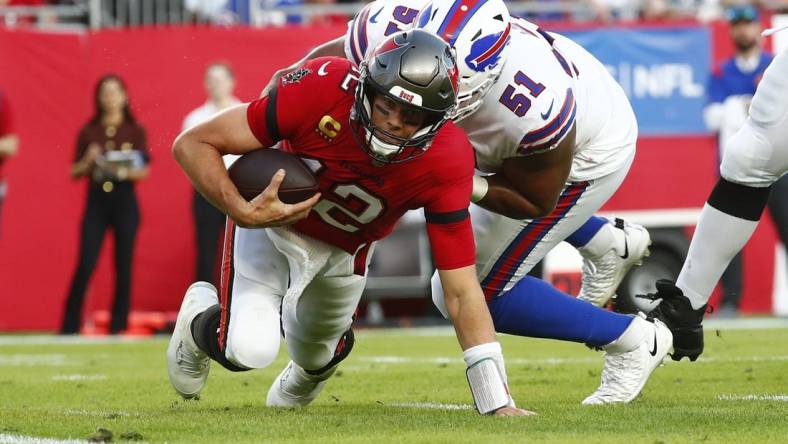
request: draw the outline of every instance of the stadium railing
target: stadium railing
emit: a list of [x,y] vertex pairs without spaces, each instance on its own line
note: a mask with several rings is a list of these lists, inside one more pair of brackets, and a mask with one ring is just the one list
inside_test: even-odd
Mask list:
[[[260,27],[281,25],[289,23],[302,23],[306,24],[324,21],[327,16],[336,19],[349,18],[363,7],[364,2],[350,3],[308,4],[280,5],[278,0],[237,0],[229,3],[231,7],[216,8],[212,6],[212,2],[192,2],[185,0],[72,0],[70,4],[35,6],[0,6],[0,27],[33,26],[46,29],[71,28],[91,29],[182,24],[213,24],[227,26],[242,24]],[[599,18],[591,2],[582,0],[525,0],[508,2],[509,7],[514,15],[541,20],[560,20],[576,22],[594,21]],[[703,0],[666,0],[666,10],[671,18],[683,18],[696,17],[699,5],[707,3]],[[648,2],[633,1],[624,3],[612,11],[614,19],[627,20],[637,19]],[[775,0],[766,4],[783,4],[784,0]]]

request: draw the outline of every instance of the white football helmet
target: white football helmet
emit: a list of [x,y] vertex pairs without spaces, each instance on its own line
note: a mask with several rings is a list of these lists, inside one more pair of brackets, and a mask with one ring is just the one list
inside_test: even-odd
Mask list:
[[458,106],[452,118],[456,121],[463,119],[478,109],[484,97],[501,73],[505,60],[511,26],[509,12],[503,0],[434,0],[421,11],[414,21],[414,26],[436,33],[449,43],[455,51],[460,75],[459,83]]

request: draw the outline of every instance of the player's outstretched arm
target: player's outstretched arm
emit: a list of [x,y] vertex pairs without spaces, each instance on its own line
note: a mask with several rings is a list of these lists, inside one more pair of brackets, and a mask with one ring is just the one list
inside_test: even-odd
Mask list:
[[475,265],[449,270],[439,270],[439,274],[444,291],[446,304],[460,344],[464,352],[464,358],[468,366],[466,373],[477,409],[482,414],[494,414],[498,416],[528,416],[536,413],[517,408],[509,393],[503,357],[500,345],[496,340],[492,321],[476,276]]
[[249,203],[244,199],[230,179],[221,157],[225,154],[242,154],[260,148],[260,143],[249,127],[247,119],[248,104],[243,104],[232,108],[219,114],[208,121],[193,127],[180,134],[175,140],[172,150],[174,156],[197,190],[216,207],[226,214],[241,227],[254,228],[287,225],[307,217],[309,210],[319,199],[319,193],[307,200],[293,205],[282,203],[278,198],[278,188],[284,178],[284,171],[277,173],[266,190]]
[[575,148],[575,128],[572,128],[565,138],[552,150],[524,157],[514,157],[504,160],[503,172],[482,178],[478,177],[474,178],[473,200],[476,204],[492,211],[514,219],[529,219],[546,216],[552,212],[565,185],[570,172]]
[[282,76],[291,72],[301,66],[309,60],[321,57],[333,56],[345,58],[344,47],[345,37],[342,36],[332,40],[325,42],[314,48],[300,60],[289,66],[276,71],[262,91],[260,97],[267,95],[271,88],[275,86],[277,82]]

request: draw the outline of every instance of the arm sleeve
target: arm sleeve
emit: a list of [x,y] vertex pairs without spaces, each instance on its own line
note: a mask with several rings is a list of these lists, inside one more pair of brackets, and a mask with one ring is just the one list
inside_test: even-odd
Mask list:
[[260,98],[250,103],[247,109],[247,121],[252,132],[264,147],[270,147],[282,139],[279,132],[276,111],[278,91],[278,85],[269,91],[268,95]]
[[438,269],[447,270],[459,268],[475,264],[475,245],[469,211],[473,172],[473,150],[465,135],[461,133],[462,139],[455,139],[454,146],[456,155],[442,166],[439,175],[445,175],[445,178],[439,177],[438,182],[433,188],[433,197],[424,209],[428,235],[435,264]]
[[450,270],[475,264],[475,245],[469,212],[467,208],[442,213],[430,212],[425,208],[425,218],[427,222],[427,231],[436,268],[443,270]]

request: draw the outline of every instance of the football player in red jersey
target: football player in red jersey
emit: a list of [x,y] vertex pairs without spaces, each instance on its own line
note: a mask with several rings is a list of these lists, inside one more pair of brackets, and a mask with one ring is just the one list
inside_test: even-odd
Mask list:
[[[474,168],[473,151],[464,133],[447,120],[456,103],[457,66],[448,46],[439,38],[421,30],[395,34],[381,44],[359,69],[341,58],[318,58],[280,79],[276,87],[259,100],[229,110],[179,135],[172,152],[197,189],[229,216],[220,292],[206,282],[194,283],[186,292],[167,354],[170,382],[183,398],[197,398],[207,380],[211,358],[234,372],[265,367],[274,361],[279,349],[280,329],[292,359],[268,391],[267,406],[300,407],[312,402],[353,346],[352,317],[364,289],[369,253],[375,241],[390,233],[398,219],[409,209],[424,208],[433,253],[466,363],[468,380],[479,413],[506,416],[530,414],[516,407],[508,391],[502,353],[475,273],[475,249],[468,212]],[[222,154],[240,154],[283,141],[283,148],[314,164],[321,194],[294,205],[285,205],[275,196],[284,175],[280,171],[262,194],[248,203],[237,192],[221,162]]]

